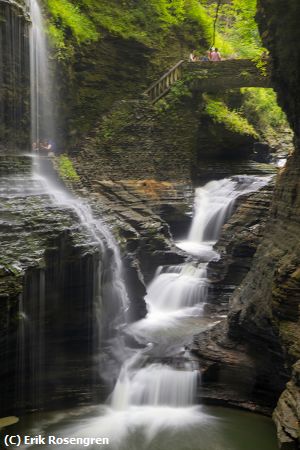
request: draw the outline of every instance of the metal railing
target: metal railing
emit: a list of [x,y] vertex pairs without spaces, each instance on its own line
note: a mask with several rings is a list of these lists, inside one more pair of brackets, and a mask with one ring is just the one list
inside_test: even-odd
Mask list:
[[172,85],[182,77],[182,65],[185,60],[181,60],[173,67],[167,72],[157,81],[150,86],[144,93],[149,96],[151,102],[154,103],[168,93]]

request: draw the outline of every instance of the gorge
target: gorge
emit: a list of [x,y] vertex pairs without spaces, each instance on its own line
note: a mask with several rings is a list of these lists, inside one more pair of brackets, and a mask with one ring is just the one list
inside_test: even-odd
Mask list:
[[[299,449],[298,239],[298,68],[289,51],[297,52],[297,22],[300,12],[296,1],[290,0],[288,8],[280,2],[258,1],[257,20],[265,47],[270,50],[268,73],[295,136],[294,143],[287,122],[280,116],[272,132],[250,115],[252,96],[267,95],[235,86],[215,88],[188,89],[179,79],[167,95],[153,106],[143,92],[167,65],[186,54],[194,25],[189,17],[180,26],[180,38],[171,26],[164,43],[146,43],[138,34],[126,37],[101,25],[102,38],[90,35],[82,45],[70,20],[67,26],[54,8],[55,2],[1,2],[1,147],[0,151],[1,243],[0,290],[1,417],[18,416],[20,422],[8,428],[0,419],[1,434],[57,436],[61,448],[71,448],[70,438],[77,439],[79,449],[84,445],[83,439],[108,439],[111,449],[236,449]],[[66,34],[64,40],[49,50],[46,29],[51,35],[54,26]],[[49,142],[52,152],[29,152],[33,143]],[[94,33],[89,14],[80,21]],[[203,25],[200,45],[203,50],[208,40]],[[40,447],[23,441],[21,448]],[[69,65],[59,52],[69,52]],[[71,13],[87,11],[88,5]],[[273,96],[268,108],[275,108]]]

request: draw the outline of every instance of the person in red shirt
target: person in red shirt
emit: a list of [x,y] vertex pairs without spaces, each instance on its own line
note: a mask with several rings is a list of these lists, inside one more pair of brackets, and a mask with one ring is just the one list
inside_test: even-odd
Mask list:
[[211,54],[211,59],[210,57],[211,61],[217,62],[215,61],[221,61],[221,55],[218,49],[219,48],[215,48],[215,49]]

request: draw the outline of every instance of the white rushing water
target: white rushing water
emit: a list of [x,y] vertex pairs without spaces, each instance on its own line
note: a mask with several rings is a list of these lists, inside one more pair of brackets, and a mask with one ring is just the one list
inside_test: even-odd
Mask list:
[[187,241],[177,242],[177,246],[183,250],[195,256],[201,257],[203,261],[210,261],[213,259],[218,259],[218,255],[213,251],[213,247],[220,235],[222,227],[231,215],[236,201],[240,196],[252,193],[260,189],[269,181],[270,177],[244,176],[236,176],[230,178],[208,182],[204,187],[197,188],[195,196],[194,217]]
[[195,370],[177,370],[166,365],[160,364],[151,364],[144,367],[140,367],[147,359],[142,355],[146,354],[144,350],[137,353],[124,364],[114,390],[112,394],[110,403],[113,410],[126,410],[132,406],[154,406],[159,407],[163,406],[182,407],[187,407],[193,405],[195,401],[197,385],[198,372]]
[[154,312],[175,311],[187,307],[191,307],[206,300],[207,296],[207,269],[204,264],[198,268],[188,264],[181,267],[180,273],[175,272],[163,273],[156,277],[149,286],[147,291],[146,302],[148,306],[148,312]]
[[[93,340],[93,352],[98,355],[99,375],[103,378],[111,378],[111,374],[106,374],[100,361],[112,358],[110,369],[118,370],[125,357],[111,348],[118,333],[119,327],[124,325],[129,302],[126,288],[123,278],[123,270],[120,252],[116,241],[108,228],[99,217],[95,217],[89,204],[85,201],[70,194],[56,179],[51,162],[46,158],[33,154],[33,172],[31,178],[15,185],[16,191],[9,190],[11,195],[22,196],[22,195],[43,196],[48,198],[49,204],[70,212],[75,221],[74,225],[80,229],[86,237],[87,243],[99,257],[94,258],[93,277],[94,283],[91,288],[93,292],[93,313],[95,326],[92,332]],[[28,5],[32,22],[30,35],[31,79],[31,106],[32,136],[33,142],[46,139],[53,138],[55,132],[53,100],[51,94],[53,83],[50,69],[48,48],[43,19],[39,3],[35,0],[29,0]],[[37,379],[42,380],[43,374],[39,367],[35,367],[37,359],[41,368],[46,358],[43,344],[45,337],[45,304],[43,300],[45,287],[41,277],[40,288],[39,311],[34,314],[39,318],[34,322],[29,313],[27,323],[27,339],[25,330],[20,332],[19,354],[20,364],[23,365],[24,355],[30,355],[30,349],[25,347],[30,345],[38,337],[40,355],[30,358],[27,363],[30,373],[37,373]],[[40,380],[36,384],[36,396],[35,404],[42,403],[42,393],[40,393]],[[20,310],[20,315],[26,315],[27,311]],[[117,345],[121,348],[123,343],[118,340]]]
[[[54,112],[52,92],[54,85],[49,62],[49,52],[47,38],[45,31],[45,26],[40,5],[37,0],[28,0],[28,6],[32,23],[30,35],[31,73],[31,97],[32,135],[33,141],[37,142],[41,138],[47,139],[52,138],[55,134]],[[112,270],[114,274],[111,289],[112,291],[111,296],[119,299],[120,308],[124,311],[128,308],[128,298],[126,289],[123,280],[121,256],[116,242],[113,236],[105,225],[99,218],[95,218],[91,209],[87,202],[73,196],[51,178],[47,169],[51,168],[50,164],[43,164],[39,157],[35,157],[34,172],[34,177],[44,186],[46,191],[50,196],[54,204],[59,206],[66,207],[74,211],[79,219],[81,224],[92,238],[95,244],[105,253],[108,249],[112,250],[114,256],[112,260]],[[98,270],[102,270],[101,266]]]
[[40,6],[37,0],[27,0],[27,6],[29,10],[32,23],[30,29],[30,69],[31,91],[31,133],[32,143],[37,143],[42,140],[54,139],[55,135],[54,106],[54,101],[53,97],[54,91],[54,83],[52,73],[50,69],[48,44],[43,17]]
[[[223,225],[232,212],[235,200],[241,195],[255,191],[267,183],[268,178],[248,177],[238,177],[209,183],[205,186],[196,190],[195,209],[195,215],[187,241],[197,246],[197,252],[205,262],[195,264],[191,263],[159,269],[154,279],[148,288],[146,299],[148,311],[146,318],[137,322],[129,328],[129,332],[141,343],[154,342],[153,346],[144,352],[144,359],[136,355],[124,364],[111,399],[111,408],[129,412],[134,407],[138,406],[141,412],[146,407],[156,407],[158,416],[161,408],[166,406],[175,411],[179,409],[188,412],[196,397],[198,375],[199,371],[194,369],[189,353],[185,348],[183,344],[187,342],[196,331],[191,326],[191,318],[202,315],[201,305],[207,302],[209,282],[207,278],[207,271],[208,261],[215,259],[219,256],[213,250],[213,246],[219,237]],[[146,365],[145,353],[160,358],[180,354],[182,360],[180,370],[162,363]],[[203,329],[207,329],[215,324],[210,321],[203,325]],[[201,328],[201,322],[197,318],[197,333]]]
[[[187,242],[179,244],[183,249],[186,244],[190,246],[192,254],[202,255],[200,259],[193,262],[159,271],[148,289],[146,300],[148,311],[147,317],[127,327],[127,334],[134,337],[145,348],[137,350],[126,348],[117,339],[111,352],[122,353],[125,360],[107,405],[99,407],[98,417],[84,419],[74,427],[67,427],[61,431],[61,436],[78,437],[110,437],[113,448],[125,448],[123,440],[135,430],[141,430],[146,439],[150,440],[161,430],[175,430],[213,421],[211,417],[201,413],[201,408],[194,405],[196,401],[199,369],[192,360],[185,345],[201,324],[205,330],[214,325],[212,321],[205,323],[199,321],[203,306],[207,301],[209,282],[207,275],[207,262],[218,257],[212,248],[220,233],[221,227],[230,215],[236,198],[243,194],[255,191],[266,182],[254,177],[240,177],[209,183],[196,191],[195,216]],[[114,326],[125,324],[126,320],[125,312],[128,307],[128,298],[122,274],[122,264],[119,249],[109,230],[101,220],[95,218],[89,205],[81,199],[75,198],[48,178],[49,177],[38,163],[34,176],[44,188],[54,204],[72,210],[92,242],[104,254],[103,265],[109,264],[113,275],[108,294],[101,285],[101,272],[105,267],[99,264],[98,286],[95,296],[95,314],[100,328],[102,319],[102,303],[113,298],[117,305],[116,312],[117,321]],[[49,69],[47,43],[43,28],[42,14],[38,2],[31,0],[29,4],[33,23],[31,37],[32,123],[34,141],[54,136],[53,105],[51,105],[51,78]],[[163,362],[164,358],[179,357],[178,366]],[[114,258],[105,259],[105,253],[109,249]],[[99,370],[106,370],[103,366]]]

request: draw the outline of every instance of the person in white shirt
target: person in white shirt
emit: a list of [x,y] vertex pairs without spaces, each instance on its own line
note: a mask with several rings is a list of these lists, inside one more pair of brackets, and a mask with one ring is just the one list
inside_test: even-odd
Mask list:
[[195,50],[194,50],[190,53],[189,58],[189,62],[194,62],[196,61]]

